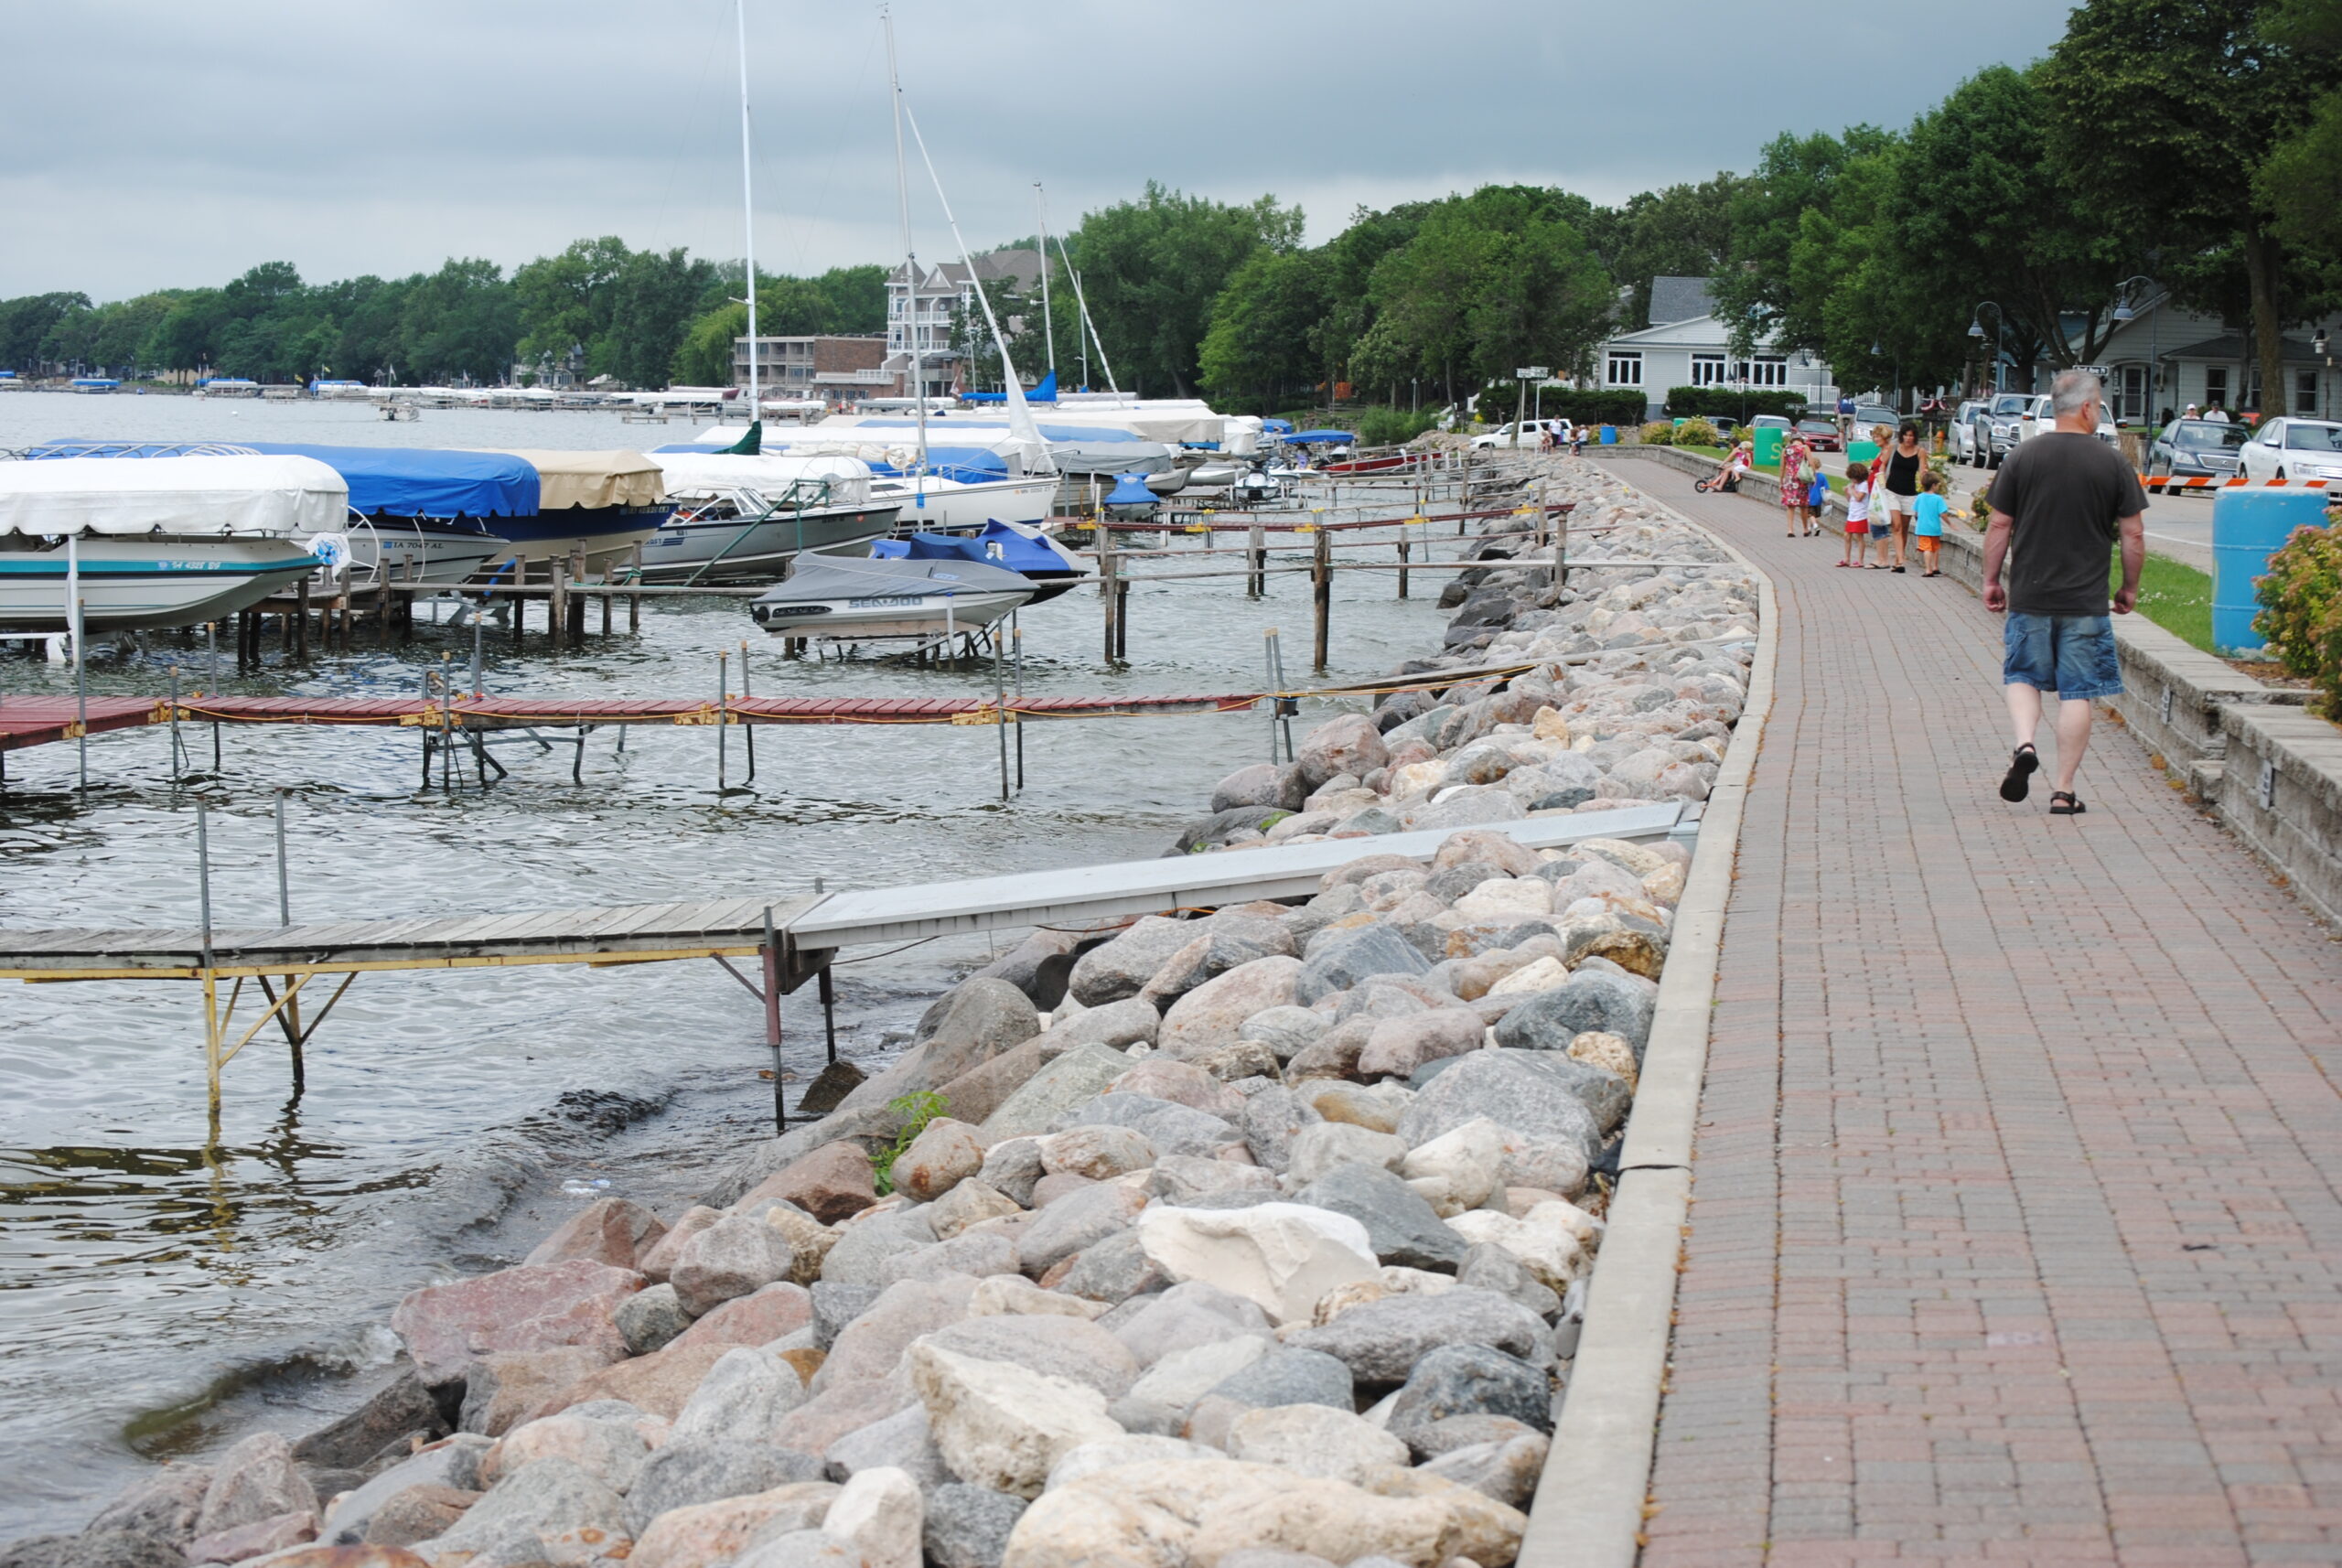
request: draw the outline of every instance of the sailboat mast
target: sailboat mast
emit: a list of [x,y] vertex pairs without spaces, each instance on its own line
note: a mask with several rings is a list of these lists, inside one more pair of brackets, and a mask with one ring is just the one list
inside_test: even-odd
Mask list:
[[1037,180],[1035,184],[1038,226],[1038,252],[1041,263],[1041,289],[1047,356],[1047,371],[1054,378],[1057,369],[1055,358],[1053,317],[1050,308],[1049,276],[1046,212],[1041,182]]
[[[880,8],[886,38],[894,133],[901,244],[906,260],[905,319],[905,344],[910,359],[919,454],[918,474],[924,477],[929,467],[925,398],[924,352],[920,345],[919,317],[919,274],[909,218],[902,116],[902,101],[890,8]],[[914,492],[922,507],[924,493],[915,477]]]
[[[1073,263],[1061,234],[1058,239],[1058,249],[1068,269],[1076,295],[1080,319],[1088,330],[1090,342],[1096,347],[1111,391],[1119,393],[1119,387],[1100,338],[1088,310],[1079,274]],[[1084,379],[1087,380],[1086,347],[1084,352],[1085,367]]]
[[751,171],[752,153],[745,25],[745,0],[736,0],[741,127],[744,210],[744,262],[747,341],[747,377],[751,424],[761,416],[758,363],[757,277],[753,249],[754,217]]

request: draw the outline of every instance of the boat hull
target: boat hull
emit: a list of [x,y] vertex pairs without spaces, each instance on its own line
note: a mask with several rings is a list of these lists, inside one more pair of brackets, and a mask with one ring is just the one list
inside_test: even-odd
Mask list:
[[968,594],[876,594],[858,598],[811,605],[751,606],[759,625],[771,635],[830,640],[927,639],[988,628],[1035,596],[1027,591]]
[[912,478],[874,480],[873,498],[898,501],[901,509],[897,525],[901,531],[950,532],[982,529],[990,521],[1037,524],[1047,521],[1059,482],[1053,477],[1026,478],[968,484],[929,478],[919,480],[918,493],[913,494]]
[[[290,539],[258,537],[195,539],[134,535],[83,538],[79,548],[82,623],[88,631],[188,626],[223,618],[298,582],[322,564],[317,557]],[[48,635],[70,630],[67,553],[62,544],[38,551],[0,550],[0,635]]]
[[895,524],[897,511],[891,505],[779,513],[747,523],[736,517],[697,523],[671,515],[644,544],[642,578],[652,584],[695,582],[714,583],[779,579],[790,560],[809,549],[841,553],[886,535]]
[[498,564],[516,559],[525,564],[584,555],[586,573],[596,574],[630,560],[635,545],[647,543],[671,510],[662,506],[652,508],[573,508],[523,516],[498,517],[487,521],[497,535],[506,541],[509,548],[492,560]]
[[454,585],[465,581],[489,563],[510,559],[513,550],[509,541],[475,524],[457,521],[379,518],[353,523],[348,531],[357,575],[369,582],[386,568],[392,581]]

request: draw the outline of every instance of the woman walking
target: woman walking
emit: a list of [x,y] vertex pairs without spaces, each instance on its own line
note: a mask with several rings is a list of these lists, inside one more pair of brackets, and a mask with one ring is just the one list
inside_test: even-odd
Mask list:
[[1811,531],[1807,525],[1807,501],[1811,476],[1812,451],[1802,436],[1792,431],[1781,452],[1779,498],[1786,513],[1787,537],[1795,538]]
[[1926,465],[1916,425],[1906,422],[1887,456],[1883,488],[1886,494],[1888,529],[1893,558],[1892,572],[1905,573],[1910,532],[1919,490],[1919,476]]

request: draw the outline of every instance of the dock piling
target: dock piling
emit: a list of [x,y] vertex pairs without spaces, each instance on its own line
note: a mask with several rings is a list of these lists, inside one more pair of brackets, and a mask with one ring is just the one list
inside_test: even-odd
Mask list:
[[[641,595],[628,595],[628,628],[629,634],[639,634],[640,629]],[[630,581],[637,584],[641,583],[643,572],[642,544],[639,542],[633,547]]]
[[169,667],[170,685],[170,765],[172,784],[176,785],[180,778],[183,751],[180,731],[179,710],[180,706],[178,683],[179,667],[175,664]]
[[1265,680],[1269,692],[1267,705],[1270,753],[1269,761],[1273,768],[1279,761],[1278,736],[1278,714],[1282,704],[1279,693],[1282,689],[1278,675],[1275,644],[1278,630],[1273,627],[1263,630],[1263,650]]
[[295,664],[306,665],[309,662],[309,580],[306,576],[296,584],[295,607],[292,619],[293,654]]
[[1250,525],[1247,548],[1247,568],[1246,589],[1247,596],[1256,600],[1263,596],[1265,591],[1266,556],[1264,529],[1257,520]]
[[[1012,611],[1011,619],[1012,627],[1011,637],[1013,645],[1015,693],[1021,706],[1024,696],[1021,629],[1016,624],[1015,612]],[[1016,788],[1020,793],[1025,785],[1023,728],[1021,721],[1015,727]]]
[[827,1061],[833,1064],[838,1060],[834,1020],[835,993],[833,970],[827,961],[823,961],[818,972],[818,996],[823,1011]]
[[[753,784],[756,779],[757,766],[755,725],[746,725],[744,729],[744,744],[747,751],[747,773],[744,783]],[[738,646],[744,700],[753,698],[747,639],[742,638]],[[608,602],[606,595],[605,605]]]
[[1321,527],[1316,533],[1312,579],[1315,618],[1314,637],[1314,670],[1322,676],[1327,667],[1332,578],[1333,578],[1329,534]]
[[727,678],[728,650],[718,650],[718,699],[715,722],[718,734],[718,776],[717,793],[719,797],[726,793],[726,732],[728,728],[728,694],[726,691]]
[[206,1059],[209,1144],[216,1145],[220,1142],[221,1110],[221,1041],[223,1024],[217,1006],[217,979],[213,962],[208,849],[208,816],[205,803],[199,795],[195,803],[199,871],[199,957],[206,1026]]
[[993,671],[995,687],[995,726],[998,742],[1001,800],[1005,804],[1010,794],[1010,777],[1007,730],[1007,707],[1002,642],[996,632],[991,638],[993,648]]
[[762,994],[768,1046],[772,1055],[774,1115],[777,1133],[787,1132],[784,1081],[781,1052],[782,1032],[779,1001],[781,991],[782,959],[770,906],[763,910],[763,943],[760,954],[763,983]]

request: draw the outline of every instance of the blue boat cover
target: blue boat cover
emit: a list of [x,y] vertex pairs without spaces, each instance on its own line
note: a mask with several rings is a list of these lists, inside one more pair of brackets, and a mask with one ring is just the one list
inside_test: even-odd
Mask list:
[[[1038,422],[1037,430],[1046,440],[1100,443],[1133,443],[1147,440],[1133,431],[1109,426],[1067,425]],[[838,433],[840,439],[852,439],[852,429],[915,429],[916,421],[907,418],[864,418],[857,426],[842,428]],[[950,427],[960,430],[981,429],[1007,433],[1009,426],[1004,422],[952,419]],[[936,430],[936,421],[929,421],[929,432]]]
[[312,456],[340,472],[349,488],[349,506],[361,513],[436,518],[534,515],[541,510],[541,486],[536,468],[523,458],[505,453],[425,448],[358,446],[239,442],[252,451]]
[[[1055,371],[1051,371],[1035,386],[1025,392],[1026,402],[1054,403],[1058,401],[1058,391]],[[962,403],[973,405],[999,405],[1006,403],[1005,392],[976,392],[959,394]]]
[[1103,498],[1103,504],[1119,506],[1136,505],[1153,505],[1163,499],[1146,486],[1144,475],[1126,471],[1119,476],[1112,491]]
[[1281,418],[1271,417],[1262,419],[1263,433],[1272,435],[1289,434],[1294,428],[1292,422]]
[[1288,445],[1351,444],[1358,440],[1354,433],[1333,429],[1320,429],[1285,434],[1281,437]]
[[873,557],[897,559],[963,559],[998,566],[1037,578],[1078,575],[1066,560],[1046,545],[994,520],[980,532],[971,535],[946,535],[920,532],[907,538],[875,541],[870,550]]

